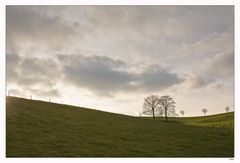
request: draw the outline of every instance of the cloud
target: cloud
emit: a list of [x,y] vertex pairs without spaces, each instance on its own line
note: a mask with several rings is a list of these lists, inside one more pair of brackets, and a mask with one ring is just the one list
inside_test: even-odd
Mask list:
[[190,73],[186,75],[186,79],[184,83],[183,83],[187,90],[191,91],[192,90],[201,88],[205,87],[214,81],[204,78],[204,76],[202,76],[195,74]]
[[212,91],[218,91],[219,92],[223,87],[223,85],[219,83],[215,82],[212,82],[214,83],[210,83],[207,87],[207,90]]
[[59,91],[55,88],[56,84],[60,81],[61,77],[61,73],[59,73],[59,68],[56,62],[53,60],[49,58],[44,58],[30,57],[26,58],[22,56],[15,54],[7,54],[7,84],[9,85],[13,84],[18,86],[18,88],[25,92],[31,92],[39,95],[42,94],[56,95],[56,96],[60,95]]
[[202,91],[207,91],[216,92],[223,91],[223,89],[228,89],[226,83],[228,83],[229,82],[225,82],[229,79],[224,79],[220,77],[221,78],[216,78],[216,76],[209,76],[209,74],[198,74],[188,73],[185,77],[185,81],[179,85],[176,86],[175,89],[180,89],[186,91],[191,92],[195,90]]
[[60,97],[61,95],[61,94],[59,90],[55,88],[50,88],[49,90],[49,87],[44,87],[46,88],[39,89],[31,88],[27,88],[26,92],[29,94],[31,94],[31,95],[45,98],[48,97]]
[[15,49],[20,50],[32,48],[42,51],[47,50],[59,51],[64,50],[68,51],[75,49],[100,50],[101,52],[110,53],[113,51],[118,54],[128,56],[129,51],[139,56],[147,53],[149,56],[168,55],[170,51],[175,49],[179,43],[186,43],[195,42],[210,33],[222,33],[225,31],[233,31],[233,6],[140,6],[50,6],[7,6],[7,33],[8,51]]
[[[54,7],[24,6],[7,6],[6,11],[6,18],[7,50],[10,51],[16,50],[20,50],[28,48],[39,49],[43,49],[47,48],[48,50],[53,49],[61,49],[68,45],[72,43],[73,36],[77,35],[75,30],[81,28],[77,22],[68,21],[63,17],[59,13],[59,11],[64,8],[58,7]],[[77,37],[81,37],[79,32]]]
[[47,76],[53,78],[59,77],[58,70],[58,66],[56,62],[52,59],[48,58],[43,58],[31,57],[27,57],[29,58],[24,58],[23,62],[20,65],[20,69],[19,71],[20,73],[25,75],[25,77],[36,78],[39,76]]
[[207,63],[206,68],[206,73],[212,77],[215,78],[220,78],[220,79],[224,78],[228,78],[233,79],[234,75],[234,54],[232,53],[220,53],[218,54],[217,54]]
[[57,63],[53,60],[49,58],[45,59],[47,58],[27,57],[29,58],[24,58],[22,62],[20,63],[19,68],[19,74],[18,83],[21,85],[32,85],[30,86],[38,85],[51,86],[55,85],[60,78],[61,78],[61,74],[59,74],[59,69]]
[[[104,89],[111,93],[121,89],[148,91],[158,89],[165,88],[176,83],[181,83],[181,79],[175,74],[161,67],[166,63],[182,74],[187,69],[194,67],[194,71],[198,71],[197,75],[202,77],[190,77],[189,79],[191,88],[196,88],[205,84],[209,77],[215,75],[222,76],[232,73],[229,68],[220,71],[221,67],[217,63],[225,61],[225,59],[217,58],[215,63],[207,60],[219,53],[231,53],[233,48],[233,13],[234,11],[232,6],[7,6],[7,51],[21,53],[25,58],[17,70],[8,69],[8,81],[14,81],[9,78],[18,78],[18,83],[22,85],[45,83],[46,79],[50,85],[54,85],[55,77],[51,72],[59,72],[58,68],[51,70],[51,65],[41,66],[47,64],[51,64],[38,57],[34,59],[31,58],[34,54],[38,56],[45,54],[48,58],[56,55],[55,51],[61,51],[63,48],[68,55],[73,49],[84,49],[87,51],[97,51],[95,57],[85,58],[81,56],[79,57],[93,66],[91,68],[85,65],[82,60],[68,65],[64,63],[64,75],[69,76],[75,81],[77,86],[79,79],[75,72],[82,74],[81,80],[81,84],[95,90],[100,90],[94,81],[88,82],[95,76],[99,78],[99,85]],[[131,72],[123,68],[129,67],[124,60],[131,62],[140,60],[142,64],[161,64],[156,68],[146,68],[142,73]],[[122,59],[122,64],[115,63],[116,60],[111,59],[113,53]],[[96,57],[99,53],[109,56],[102,59]],[[205,62],[207,62],[206,74],[200,73],[204,68]],[[48,78],[53,75],[53,80]],[[50,67],[47,71],[44,67]],[[77,50],[73,53],[79,53]],[[93,55],[89,52],[89,56]]]
[[20,57],[17,55],[13,53],[9,53],[11,54],[7,54],[6,57],[6,71],[7,81],[8,83],[12,83],[15,82],[15,81],[18,77],[17,67],[19,66],[20,62]]
[[81,88],[86,88],[94,92],[99,95],[104,96],[112,96],[118,92],[134,92],[138,91],[147,92],[162,90],[182,82],[184,81],[176,74],[169,72],[170,71],[159,66],[153,65],[147,68],[142,72],[140,73],[128,71],[127,66],[128,66],[124,61],[120,60],[115,60],[107,57],[95,56],[88,56],[88,57],[81,55],[63,55],[58,57],[61,62],[62,60],[63,68],[64,80],[69,83]]
[[141,73],[137,75],[136,82],[140,81],[139,82],[139,88],[137,89],[143,90],[147,91],[146,92],[162,90],[166,88],[170,87],[174,85],[182,83],[185,80],[177,75],[177,74],[170,72],[172,70],[165,69],[158,65],[151,65],[147,67],[146,70]]
[[119,92],[126,92],[130,93],[139,92],[149,92],[163,90],[174,85],[181,83],[184,80],[176,74],[167,69],[165,69],[158,65],[151,65],[139,71],[134,71],[138,68],[136,66],[133,71],[130,66],[122,60],[101,56],[91,55],[93,56],[75,55],[59,55],[56,61],[50,58],[46,58],[30,57],[26,58],[15,54],[7,54],[8,71],[7,76],[7,80],[8,84],[15,84],[17,85],[28,94],[33,94],[38,96],[51,95],[57,96],[61,95],[60,90],[57,90],[56,85],[60,82],[72,85],[78,88],[88,89],[91,92],[97,95],[110,97]]
[[232,31],[226,31],[219,33],[215,32],[206,34],[205,36],[199,39],[195,42],[188,43],[184,43],[179,47],[178,52],[179,56],[182,56],[188,58],[193,58],[193,59],[201,57],[211,57],[218,53],[228,53],[233,52],[233,50],[234,36]]

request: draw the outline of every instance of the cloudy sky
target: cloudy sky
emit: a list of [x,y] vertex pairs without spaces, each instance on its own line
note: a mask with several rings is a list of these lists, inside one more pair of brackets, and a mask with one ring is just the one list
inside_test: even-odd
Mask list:
[[29,98],[31,94],[34,99],[48,100],[50,97],[54,102],[70,104],[136,116],[141,111],[144,97],[152,94],[172,96],[176,102],[176,111],[185,110],[187,116],[202,115],[201,109],[206,107],[209,114],[224,112],[226,104],[233,108],[234,76],[234,28],[234,8],[230,6],[7,6],[6,13],[7,59],[7,90],[11,90],[12,95]]

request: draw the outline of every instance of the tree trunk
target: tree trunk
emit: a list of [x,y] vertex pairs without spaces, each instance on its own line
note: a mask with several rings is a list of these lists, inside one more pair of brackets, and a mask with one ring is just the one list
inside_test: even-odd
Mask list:
[[153,109],[152,107],[153,115],[153,119],[155,119],[154,107]]
[[165,107],[165,117],[166,121],[168,121],[167,114],[167,109]]

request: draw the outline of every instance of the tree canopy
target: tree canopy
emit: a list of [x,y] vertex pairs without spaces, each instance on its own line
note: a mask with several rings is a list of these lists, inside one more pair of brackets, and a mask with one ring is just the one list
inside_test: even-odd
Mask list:
[[160,111],[161,107],[160,109],[160,105],[159,96],[157,95],[149,95],[151,96],[147,96],[144,100],[143,107],[143,114],[150,115],[154,116],[153,117],[154,120],[155,118],[155,114]]
[[175,102],[172,97],[171,97],[168,95],[159,97],[158,95],[149,95],[151,96],[147,96],[144,100],[143,107],[143,114],[148,115],[152,115],[154,120],[156,115],[161,116],[164,112],[165,116],[166,121],[167,119],[167,117],[171,115],[175,115]]

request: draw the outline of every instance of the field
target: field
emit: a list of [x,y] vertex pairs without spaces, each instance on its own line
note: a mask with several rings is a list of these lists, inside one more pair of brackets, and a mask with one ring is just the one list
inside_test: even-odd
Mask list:
[[134,117],[110,113],[89,109],[40,101],[36,101],[13,97],[7,97],[7,108],[6,153],[7,157],[234,157],[234,131],[233,127],[234,117],[234,112],[203,117],[181,118],[172,118],[167,122],[160,118],[156,120],[140,117]]

